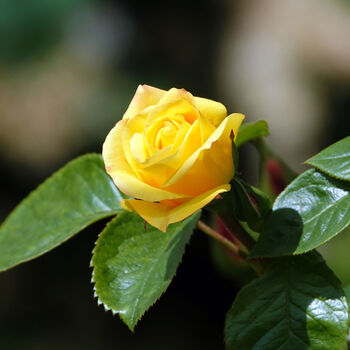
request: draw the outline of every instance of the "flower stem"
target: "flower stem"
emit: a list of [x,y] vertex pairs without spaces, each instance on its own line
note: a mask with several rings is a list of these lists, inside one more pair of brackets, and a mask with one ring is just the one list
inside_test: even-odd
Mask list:
[[240,250],[239,246],[229,240],[207,225],[202,221],[198,221],[197,226],[200,230],[216,240],[221,243],[228,249],[236,255],[240,255]]
[[219,217],[218,217],[221,222],[229,232],[231,232],[234,237],[239,241],[242,246],[241,245],[240,249],[245,251],[247,254],[254,248],[255,244],[255,242],[249,234],[233,219],[232,215],[226,214]]

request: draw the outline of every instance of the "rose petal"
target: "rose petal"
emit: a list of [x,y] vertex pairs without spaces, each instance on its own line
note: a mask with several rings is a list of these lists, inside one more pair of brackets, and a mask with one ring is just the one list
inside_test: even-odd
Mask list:
[[140,166],[139,172],[144,176],[154,183],[157,187],[161,187],[179,168],[194,151],[200,147],[201,143],[201,135],[199,123],[197,119],[189,130],[184,138],[181,146],[178,146],[178,150],[170,148],[164,149],[155,154],[142,164]]
[[194,101],[197,107],[201,114],[202,114],[217,128],[226,117],[227,116],[227,112],[226,107],[222,104],[218,102],[212,100],[199,97],[194,97]]
[[156,105],[166,92],[166,91],[151,86],[145,85],[139,85],[131,102],[128,108],[123,117],[123,119],[133,116],[144,110],[148,106]]
[[145,138],[149,144],[153,146],[153,147],[156,152],[160,149],[157,145],[157,140],[160,136],[159,134],[166,123],[174,123],[177,127],[184,123],[186,123],[183,116],[181,115],[169,116],[165,105],[163,109],[159,112],[156,116],[153,110],[151,114],[147,119],[147,123],[145,127],[144,134]]
[[[174,95],[181,96],[188,94],[192,96],[190,93],[183,89],[176,89],[174,88],[167,91],[150,86],[146,85],[139,85],[133,98],[128,108],[123,117],[123,118],[127,118],[134,115],[139,113],[147,107],[155,105],[162,99],[167,92],[171,91],[171,95],[166,98],[170,99],[174,98]],[[218,102],[208,99],[200,97],[194,97],[194,102],[198,109],[206,118],[210,120],[215,127],[219,126],[224,119],[227,115],[227,111],[224,105]],[[166,103],[166,100],[163,100],[162,103]]]
[[233,130],[235,137],[237,135],[240,125],[244,118],[244,115],[236,113],[227,117],[201,147],[188,158],[180,168],[162,187],[170,191],[181,193],[185,193],[189,195],[196,195],[216,186],[220,184],[229,182],[233,174],[233,169],[231,151],[231,144],[230,135]]
[[183,163],[185,159],[189,157],[193,152],[193,151],[200,147],[201,143],[200,125],[198,121],[195,121],[192,125],[188,124],[184,124],[182,128],[180,128],[176,137],[173,145],[167,149],[163,149],[152,156],[148,159],[142,164],[141,168],[148,168],[156,164],[163,164],[174,167],[176,169]]
[[140,163],[144,162],[148,157],[148,152],[144,141],[144,137],[143,134],[137,133],[136,133],[131,137],[130,144],[130,150],[132,155],[137,162]]
[[189,92],[184,89],[171,88],[170,90],[166,91],[166,92],[159,101],[159,104],[167,104],[177,100],[181,100],[182,99],[187,101],[192,105],[194,104],[193,95]]
[[145,128],[151,127],[154,122],[158,120],[159,117],[163,116],[168,116],[170,117],[180,115],[184,117],[187,122],[192,123],[199,118],[199,112],[194,102],[193,96],[185,90],[181,88],[181,90],[173,88],[166,92],[163,97],[159,101],[156,106],[149,110],[149,112],[146,123]]
[[139,200],[132,200],[126,199],[121,202],[122,207],[128,210],[137,212],[142,218],[153,226],[164,232],[166,231],[168,225],[182,220],[184,219],[203,207],[211,201],[219,194],[230,190],[230,184],[225,184],[210,190],[182,204],[175,207],[162,203],[156,203]]
[[202,114],[200,112],[199,120],[200,124],[201,136],[201,145],[203,145],[210,136],[214,133],[216,129],[214,125]]
[[127,120],[121,120],[116,125],[109,133],[104,143],[102,153],[107,172],[112,178],[117,187],[123,192],[129,196],[149,201],[157,201],[180,198],[187,198],[183,195],[174,193],[154,187],[144,182],[137,177],[127,160],[123,151],[122,143],[122,132],[126,124]]

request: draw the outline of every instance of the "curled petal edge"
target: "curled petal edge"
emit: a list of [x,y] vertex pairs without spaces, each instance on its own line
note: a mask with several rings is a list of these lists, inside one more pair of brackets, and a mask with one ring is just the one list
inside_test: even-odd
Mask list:
[[157,203],[140,200],[128,199],[122,200],[121,205],[124,209],[137,212],[144,220],[161,231],[166,232],[168,225],[183,220],[197,211],[213,200],[218,194],[229,191],[231,186],[228,184],[224,184],[208,191],[196,197],[195,197],[184,203],[174,207],[163,203]]
[[165,95],[166,91],[144,84],[145,85],[139,85],[131,102],[128,108],[124,114],[123,119],[131,117],[140,112],[146,108],[152,105],[156,105],[164,95]]
[[211,145],[223,136],[226,136],[226,132],[230,138],[230,132],[233,131],[234,135],[234,139],[236,139],[239,128],[245,116],[239,113],[234,113],[225,118],[223,122],[219,126],[201,147],[192,154],[177,171],[162,187],[168,187],[175,184],[179,181],[192,166],[203,151],[211,148]]
[[[131,102],[128,108],[123,117],[123,119],[130,117],[140,112],[145,108],[151,105],[155,105],[163,98],[167,91],[150,86],[145,84],[143,85],[139,85]],[[227,115],[227,111],[225,106],[219,102],[212,100],[200,97],[194,97],[194,102],[200,112],[216,127],[224,120]]]

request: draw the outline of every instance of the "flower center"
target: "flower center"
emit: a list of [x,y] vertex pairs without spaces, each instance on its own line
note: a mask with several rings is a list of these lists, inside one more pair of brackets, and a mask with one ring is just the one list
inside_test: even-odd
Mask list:
[[166,147],[174,144],[177,135],[179,130],[183,125],[187,123],[183,115],[176,115],[174,116],[164,116],[154,121],[145,134],[148,144],[156,150],[161,150]]
[[170,121],[165,121],[164,125],[159,130],[156,137],[155,143],[155,147],[159,149],[159,150],[172,144],[173,144],[176,136],[176,134],[179,128],[174,122]]

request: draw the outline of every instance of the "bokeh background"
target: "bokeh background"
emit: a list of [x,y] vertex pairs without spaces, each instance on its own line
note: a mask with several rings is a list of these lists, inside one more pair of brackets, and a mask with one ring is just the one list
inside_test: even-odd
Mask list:
[[[258,1],[202,0],[168,2],[121,0],[0,0],[0,220],[4,219],[20,200],[54,171],[71,159],[86,152],[100,152],[106,134],[121,117],[139,84],[144,83],[166,89],[173,87],[184,88],[196,95],[215,99],[224,103],[230,112],[243,112],[249,121],[264,119],[269,120],[271,132],[269,143],[298,171],[305,169],[302,162],[329,144],[350,134],[350,2],[346,0],[262,0]],[[225,313],[245,279],[239,267],[227,263],[220,250],[198,232],[193,236],[174,281],[159,302],[148,312],[132,334],[118,318],[98,307],[93,295],[89,264],[94,243],[105,222],[99,222],[48,254],[0,275],[0,348],[6,350],[155,349],[223,349],[222,335]],[[350,284],[350,232],[339,237],[321,250],[345,285]],[[256,182],[256,156],[248,147],[243,158],[242,176]]]

